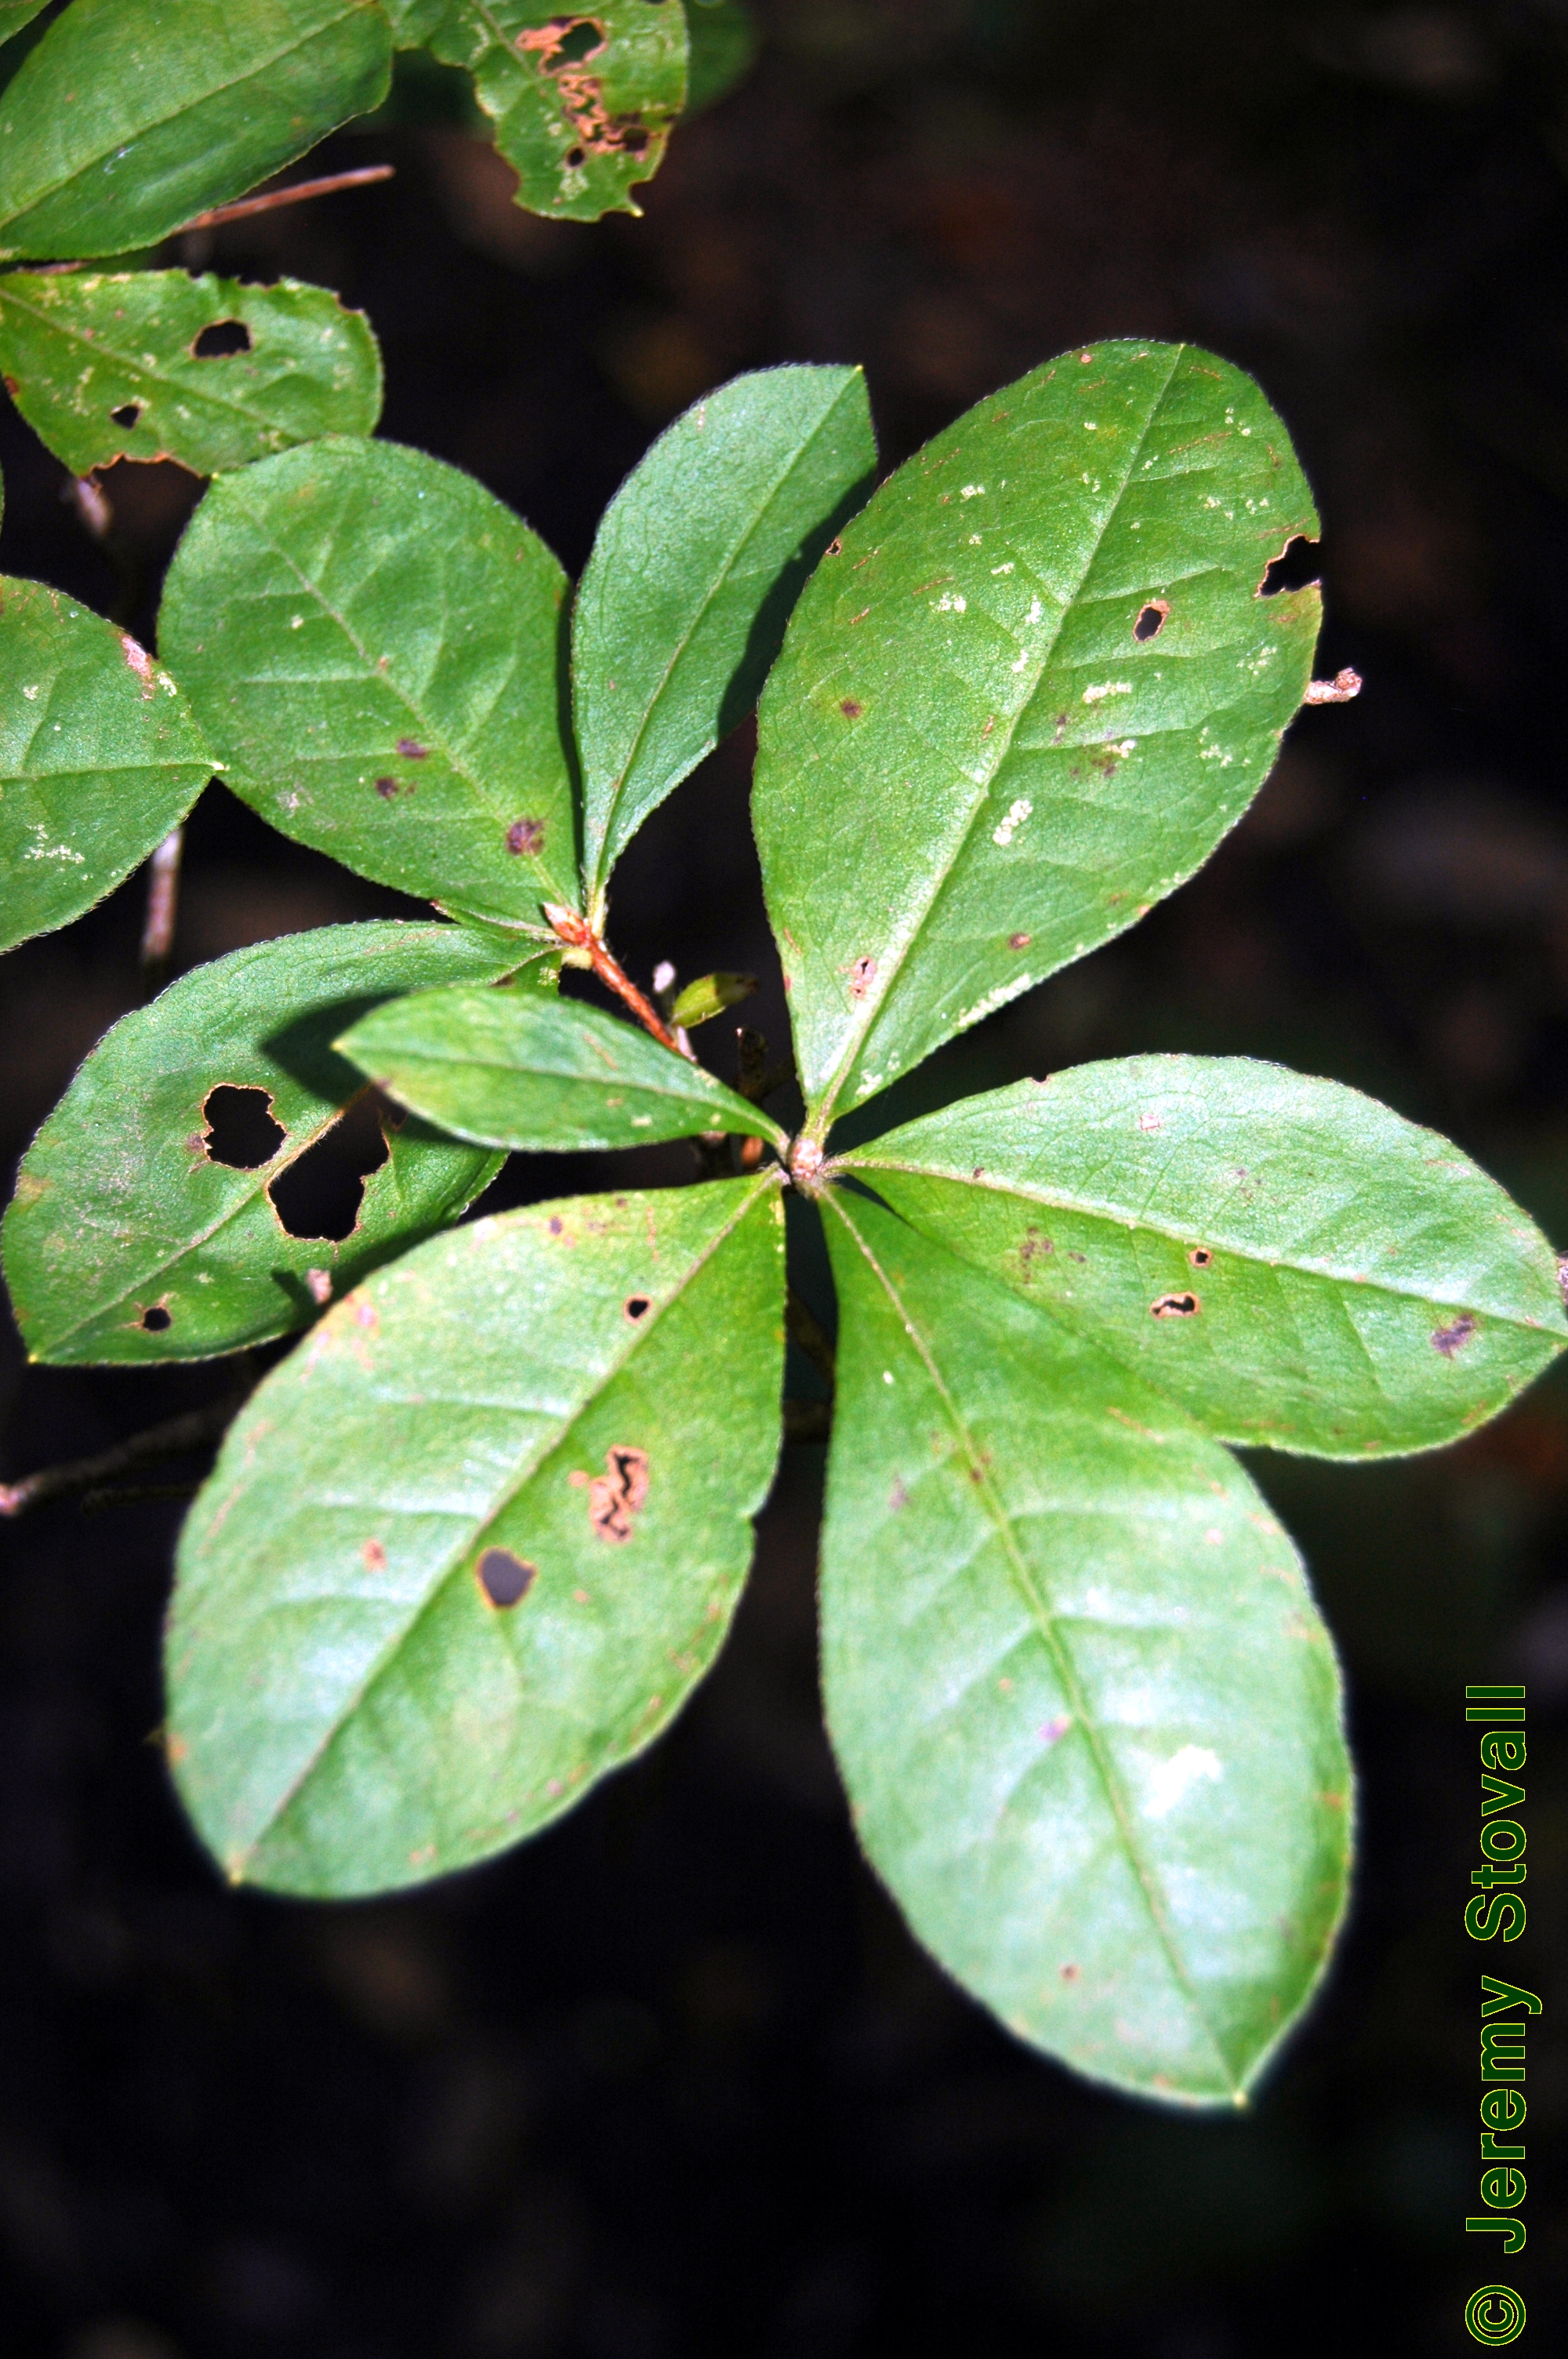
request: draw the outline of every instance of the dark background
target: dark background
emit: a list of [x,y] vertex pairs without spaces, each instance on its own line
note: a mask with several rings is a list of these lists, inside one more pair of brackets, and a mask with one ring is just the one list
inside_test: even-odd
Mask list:
[[[816,1713],[811,1577],[822,1451],[787,1451],[746,1603],[719,1667],[664,1745],[524,1851],[414,1897],[324,1908],[228,1892],[186,1832],[161,1770],[156,1651],[178,1503],[50,1507],[0,1531],[0,2219],[6,2353],[80,2359],[788,2359],[1056,2352],[1212,2359],[1293,2348],[1458,2354],[1469,2290],[1501,2275],[1530,2303],[1524,2351],[1560,2348],[1568,2258],[1564,2115],[1568,1386],[1553,1382],[1459,1450],[1369,1471],[1275,1460],[1256,1470],[1301,1538],[1346,1664],[1365,1838],[1351,1924],[1325,1996],[1244,2120],[1183,2119],[1098,2093],[1015,2046],[919,1956],[857,1856]],[[1251,1052],[1358,1083],[1453,1134],[1568,1244],[1568,4],[1372,6],[1251,0],[774,0],[761,67],[737,97],[678,131],[640,221],[546,225],[509,206],[509,175],[462,131],[444,85],[406,80],[388,118],[329,143],[308,169],[390,158],[395,182],[237,227],[168,258],[326,281],[370,310],[388,363],[385,431],[472,469],[579,568],[603,503],[662,422],[726,375],[782,359],[863,360],[890,464],[982,394],[1063,347],[1110,334],[1198,338],[1257,373],[1288,420],[1322,503],[1328,624],[1318,669],[1360,669],[1359,702],[1303,716],[1258,805],[1199,878],[1131,934],[946,1051],[926,1087],[947,1096],[1078,1060],[1155,1048]],[[782,1009],[744,818],[749,745],[731,744],[654,820],[619,875],[615,938],[643,981],[658,955],[763,973],[758,1019],[782,1046]],[[103,1027],[135,1001],[140,879],[87,920],[0,965],[0,1123],[14,1158]],[[6,411],[3,561],[150,629],[156,582],[198,488],[173,468],[113,470],[107,555],[61,503],[62,472]],[[191,825],[177,969],[271,934],[409,906],[284,842],[214,786]],[[1480,1789],[1465,1680],[1527,1680],[1531,1712],[1530,1931],[1505,1953],[1464,1936]],[[1476,2203],[1476,1974],[1485,1968],[1545,1994],[1530,2048],[1529,2246],[1515,2263],[1461,2226]],[[226,1373],[28,1371],[11,1340],[0,1373],[0,1472],[73,1456],[215,1393]],[[603,1162],[514,1168],[494,1201],[605,1182]]]

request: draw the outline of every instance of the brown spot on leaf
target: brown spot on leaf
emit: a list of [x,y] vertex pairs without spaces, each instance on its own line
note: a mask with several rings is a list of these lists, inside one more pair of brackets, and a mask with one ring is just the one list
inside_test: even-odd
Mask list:
[[861,717],[864,709],[861,703],[853,699],[847,698],[841,701],[839,709],[843,716],[851,721]]
[[589,1520],[599,1538],[620,1544],[632,1538],[634,1516],[645,1499],[649,1485],[649,1463],[646,1452],[633,1446],[613,1446],[606,1451],[607,1473],[591,1478],[574,1471],[568,1479],[577,1487],[587,1487],[589,1494]]
[[486,1549],[480,1558],[476,1569],[476,1575],[482,1593],[491,1604],[499,1609],[509,1609],[518,1604],[525,1595],[537,1575],[537,1567],[507,1549],[496,1547]]
[[387,1563],[386,1550],[379,1539],[373,1538],[364,1542],[362,1551],[362,1560],[368,1570],[376,1574],[385,1571]]
[[1076,1963],[1065,1963],[1060,1970],[1061,1980],[1069,1984],[1076,1982],[1079,1977],[1080,1970]]
[[377,777],[374,782],[374,791],[383,800],[390,800],[395,798],[399,790],[399,783],[395,777],[389,776]]
[[518,856],[537,856],[543,850],[545,840],[545,829],[542,821],[530,818],[522,818],[514,822],[506,832],[505,842],[508,852]]
[[1026,932],[1015,932],[1008,938],[1009,947],[1014,951],[1021,951],[1030,946],[1032,936]]
[[418,741],[406,736],[397,741],[396,751],[400,756],[409,759],[421,760],[427,758],[429,749]]
[[1476,1332],[1477,1322],[1472,1315],[1465,1313],[1448,1325],[1435,1330],[1431,1336],[1433,1345],[1444,1358],[1453,1359]]
[[1054,1241],[1042,1235],[1038,1230],[1032,1227],[1027,1231],[1019,1249],[1022,1273],[1027,1282],[1031,1275],[1031,1266],[1035,1259],[1054,1252]]
[[864,997],[875,977],[876,970],[876,960],[869,955],[860,957],[854,962],[849,972],[849,993],[851,997],[858,1000]]
[[1173,1292],[1160,1296],[1151,1305],[1151,1314],[1158,1319],[1191,1317],[1197,1314],[1201,1308],[1200,1299],[1195,1294]]
[[558,1236],[563,1233],[564,1223],[559,1215],[552,1215],[547,1223],[548,1234],[553,1236]]

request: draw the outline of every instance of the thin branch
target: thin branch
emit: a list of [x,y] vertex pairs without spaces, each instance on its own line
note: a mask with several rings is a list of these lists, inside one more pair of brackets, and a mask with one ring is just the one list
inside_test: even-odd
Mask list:
[[178,908],[184,827],[177,825],[156,849],[148,864],[147,899],[139,957],[148,996],[159,987],[170,959]]
[[43,1469],[12,1484],[0,1484],[0,1516],[16,1517],[36,1505],[77,1492],[95,1490],[120,1475],[157,1460],[180,1456],[207,1446],[222,1436],[243,1404],[243,1395],[229,1395],[220,1401],[173,1419],[133,1436],[92,1457]]
[[352,169],[295,184],[206,211],[170,234],[174,236],[208,229],[352,187],[358,187],[384,181],[394,176],[395,168],[388,163]]
[[814,1313],[792,1285],[787,1290],[785,1317],[786,1330],[816,1371],[831,1388],[835,1383],[835,1356],[833,1344]]
[[557,904],[544,904],[544,912],[557,937],[570,948],[587,951],[593,972],[606,986],[621,999],[637,1019],[662,1046],[696,1062],[688,1044],[683,1051],[681,1042],[644,995],[634,985],[587,919]]

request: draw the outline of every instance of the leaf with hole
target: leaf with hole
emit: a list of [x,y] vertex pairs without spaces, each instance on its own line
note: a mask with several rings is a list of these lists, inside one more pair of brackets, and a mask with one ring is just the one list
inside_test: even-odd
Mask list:
[[368,0],[159,0],[155,11],[114,0],[71,0],[0,96],[0,258],[86,257],[124,253],[155,244],[200,212],[256,185],[351,117],[379,105],[390,83],[391,43],[387,19]]
[[784,1147],[786,1136],[768,1116],[720,1083],[702,1067],[662,1047],[645,1033],[584,1003],[521,991],[457,987],[386,1001],[338,1039],[337,1047],[392,1097],[445,1130],[472,1140],[516,1149],[565,1152],[615,1148],[713,1132],[767,1136]]
[[653,177],[662,160],[671,127],[685,103],[687,38],[680,0],[596,0],[591,11],[561,10],[557,0],[447,0],[425,40],[438,60],[470,71],[480,106],[494,125],[495,146],[520,178],[515,201],[525,209],[555,218],[593,221],[611,210],[639,213],[632,190]]
[[181,977],[151,1004],[121,1018],[87,1059],[26,1156],[4,1230],[5,1271],[30,1356],[58,1364],[188,1359],[223,1353],[291,1331],[388,1256],[456,1219],[499,1169],[499,1156],[456,1142],[377,1103],[359,1072],[330,1045],[353,1019],[395,992],[498,974],[519,957],[453,927],[384,922],[322,928],[239,951]]
[[1349,1088],[1251,1060],[1150,1056],[1090,1065],[968,1099],[879,1138],[846,1159],[905,1219],[1160,1386],[1209,1430],[1232,1441],[1356,1459],[1451,1441],[1502,1408],[1560,1353],[1568,1335],[1552,1250],[1517,1204],[1453,1145]]
[[725,98],[745,78],[755,60],[761,40],[756,20],[745,0],[686,0],[688,43],[687,89],[685,114],[689,117]]
[[399,445],[329,437],[214,482],[183,538],[166,583],[158,642],[230,768],[226,782],[276,827],[369,877],[469,916],[546,930],[542,902],[576,902],[577,825],[560,669],[565,575],[539,538],[469,475]]
[[826,1217],[841,1316],[823,1555],[822,1639],[826,1711],[860,1841],[922,1942],[1017,2035],[1083,2072],[1133,2092],[1201,2105],[1239,2102],[1313,1993],[1346,1904],[1352,1790],[1333,1652],[1289,1540],[1235,1461],[1138,1377],[875,1205],[833,1191]]
[[[423,1246],[354,1292],[261,1387],[236,1423],[185,1528],[168,1640],[169,1754],[185,1806],[232,1877],[303,1895],[360,1894],[418,1883],[506,1847],[573,1805],[600,1776],[645,1747],[677,1711],[720,1647],[752,1552],[750,1517],[769,1486],[778,1446],[784,1230],[776,1175],[648,1194],[574,1198],[479,1221]],[[706,1373],[717,1349],[724,1382]]]
[[577,597],[572,647],[574,708],[584,777],[584,870],[590,908],[601,908],[610,871],[642,822],[709,750],[752,709],[801,586],[831,537],[869,491],[876,453],[863,375],[858,368],[789,366],[737,377],[693,407],[654,443],[606,510]]
[[0,908],[0,951],[75,919],[118,886],[186,815],[217,765],[173,679],[135,641],[68,596],[41,583],[0,577],[0,867],[6,880]]
[[753,812],[770,911],[790,981],[797,1053],[815,1135],[982,1016],[1132,923],[1205,861],[1260,787],[1307,685],[1321,606],[1315,588],[1260,598],[1264,570],[1292,536],[1316,530],[1312,503],[1283,427],[1249,377],[1192,346],[1114,342],[1062,357],[978,405],[882,484],[803,592],[762,703]]
[[345,309],[330,290],[286,279],[265,288],[171,269],[136,273],[16,273],[0,277],[0,368],[20,411],[49,448],[77,475],[126,459],[172,458],[199,474],[233,469],[327,432],[370,435],[379,417],[382,395],[380,352],[363,314]]

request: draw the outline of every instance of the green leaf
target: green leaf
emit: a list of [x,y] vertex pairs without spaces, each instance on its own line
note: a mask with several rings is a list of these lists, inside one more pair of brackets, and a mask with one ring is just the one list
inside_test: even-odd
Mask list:
[[395,444],[329,437],[214,482],[184,536],[166,584],[158,642],[230,767],[229,785],[276,827],[368,876],[467,915],[544,929],[542,900],[576,904],[576,816],[559,675],[565,575],[540,539],[468,474]]
[[1044,366],[971,410],[882,485],[803,592],[762,703],[754,813],[769,907],[789,975],[798,1056],[814,1135],[990,1010],[1127,927],[1202,864],[1258,789],[1308,681],[1321,605],[1315,588],[1260,598],[1266,568],[1293,536],[1317,530],[1311,501],[1281,423],[1243,374],[1194,347],[1115,342]]
[[1203,2105],[1239,2101],[1310,1996],[1344,1911],[1352,1793],[1334,1655],[1289,1540],[1235,1461],[1138,1378],[875,1206],[835,1191],[827,1225],[841,1312],[824,1547],[821,1634],[827,1718],[861,1842],[923,1943],[1018,2036],[1088,2075],[1143,2094]]
[[[371,434],[381,412],[382,377],[379,350],[364,315],[344,308],[330,290],[286,279],[265,288],[175,271],[114,274],[13,274],[0,277],[0,367],[19,409],[49,448],[77,475],[123,458],[147,461],[171,457],[199,474],[235,468],[327,432]],[[200,356],[202,333],[233,322],[248,332],[251,348]]]
[[687,18],[689,47],[686,114],[687,117],[720,101],[743,80],[754,61],[761,42],[755,17],[743,0],[687,0]]
[[[25,1158],[4,1231],[5,1275],[31,1356],[60,1364],[188,1359],[220,1354],[290,1332],[391,1254],[457,1218],[499,1169],[501,1158],[435,1135],[421,1124],[384,1121],[360,1074],[330,1046],[336,1033],[390,993],[498,973],[519,955],[450,927],[384,922],[324,928],[248,948],[194,971],[115,1025],[87,1059]],[[290,1234],[285,1215],[300,1223],[332,1178],[341,1236]],[[354,1174],[367,1175],[355,1215]]]
[[[686,92],[687,28],[679,0],[597,0],[590,14],[560,10],[558,0],[448,0],[426,37],[437,59],[471,72],[479,104],[495,125],[495,145],[520,177],[515,201],[546,216],[592,222],[609,211],[641,212],[630,191],[655,173]],[[405,10],[416,26],[429,22],[427,9]]]
[[171,1760],[186,1808],[232,1878],[305,1895],[362,1894],[418,1883],[503,1849],[569,1808],[598,1777],[651,1743],[716,1657],[750,1562],[750,1514],[766,1494],[776,1455],[782,1355],[783,1219],[775,1176],[647,1194],[578,1198],[481,1220],[420,1248],[355,1292],[262,1387],[238,1420],[186,1526],[168,1647]]
[[49,0],[0,0],[0,43],[7,42],[42,11]]
[[472,1140],[529,1151],[580,1151],[615,1148],[713,1132],[767,1136],[784,1147],[787,1136],[767,1116],[687,1058],[672,1053],[646,1034],[582,1002],[480,988],[449,988],[390,1001],[357,1023],[335,1045],[390,1095],[449,1132]]
[[1502,1408],[1561,1351],[1568,1333],[1552,1248],[1510,1198],[1453,1145],[1349,1088],[1249,1060],[1152,1055],[1090,1065],[970,1099],[887,1135],[845,1159],[908,1221],[1140,1373],[1227,1441],[1356,1458],[1427,1448],[1454,1439]]
[[591,907],[601,919],[605,883],[618,857],[647,816],[753,705],[803,582],[834,532],[864,496],[876,455],[863,375],[858,368],[792,366],[741,375],[693,407],[655,441],[605,512],[578,594],[573,628],[574,706],[584,775],[584,869]]
[[0,577],[0,868],[6,880],[0,919],[0,950],[67,923],[92,907],[135,868],[185,816],[216,766],[174,681],[135,640],[69,597],[41,583]]
[[379,104],[389,87],[391,48],[387,19],[370,0],[160,0],[155,11],[119,0],[71,0],[0,97],[0,258],[92,256],[133,251],[158,241],[206,209],[251,188],[309,148],[340,124]]

